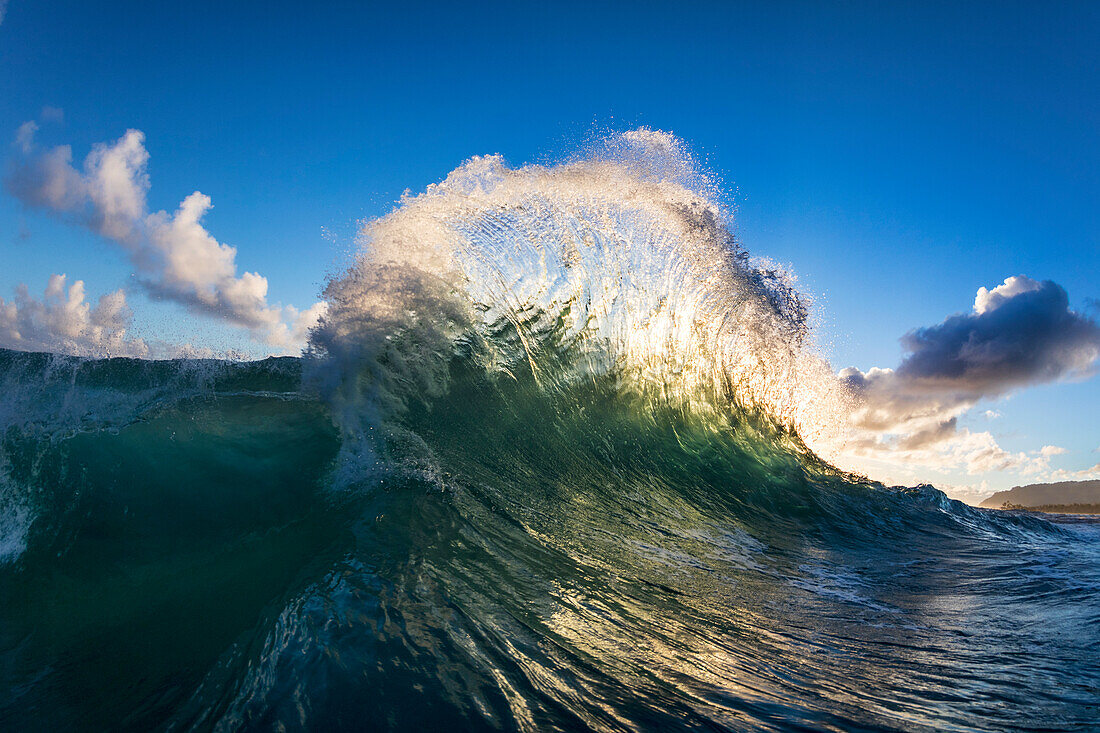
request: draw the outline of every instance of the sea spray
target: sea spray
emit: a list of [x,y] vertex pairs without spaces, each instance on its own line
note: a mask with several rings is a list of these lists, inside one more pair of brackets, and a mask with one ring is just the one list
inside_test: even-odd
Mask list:
[[324,293],[330,310],[311,338],[311,351],[320,364],[315,376],[330,401],[350,405],[345,418],[359,424],[364,414],[396,410],[407,395],[437,394],[445,388],[446,365],[459,341],[478,348],[486,368],[507,371],[522,363],[539,380],[543,361],[568,361],[554,378],[567,382],[614,373],[626,387],[646,391],[696,411],[754,411],[791,430],[820,452],[832,449],[839,439],[847,395],[827,364],[811,347],[805,302],[782,271],[754,266],[731,232],[731,217],[711,182],[677,139],[666,133],[642,129],[611,137],[586,157],[554,166],[507,167],[499,156],[473,158],[419,196],[406,195],[394,212],[368,224],[361,234],[362,251],[348,273],[332,280]]

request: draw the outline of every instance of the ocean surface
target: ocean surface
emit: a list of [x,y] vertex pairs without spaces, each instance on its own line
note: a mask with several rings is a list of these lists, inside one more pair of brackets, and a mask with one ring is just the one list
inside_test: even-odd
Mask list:
[[887,487],[835,469],[826,458],[846,406],[831,370],[810,347],[808,307],[782,273],[742,250],[711,182],[669,135],[635,130],[557,166],[510,168],[498,158],[477,158],[364,229],[361,255],[325,289],[329,310],[302,357],[245,361],[88,358],[0,351],[0,730],[590,730],[1083,731],[1100,729],[1100,524],[1088,519],[975,510],[930,487]]

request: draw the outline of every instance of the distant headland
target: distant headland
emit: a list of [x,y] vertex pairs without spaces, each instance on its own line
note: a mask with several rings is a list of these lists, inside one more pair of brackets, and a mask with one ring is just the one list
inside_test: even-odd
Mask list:
[[1015,509],[1060,513],[1100,514],[1100,480],[1032,484],[1014,487],[1008,490],[997,492],[980,503],[980,507]]

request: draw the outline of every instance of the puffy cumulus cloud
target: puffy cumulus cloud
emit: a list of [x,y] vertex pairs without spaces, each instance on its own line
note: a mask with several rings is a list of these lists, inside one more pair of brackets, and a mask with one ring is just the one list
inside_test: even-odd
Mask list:
[[17,128],[15,139],[15,143],[22,153],[29,154],[33,148],[34,142],[34,138],[39,128],[38,124],[32,120],[25,122]]
[[1024,385],[1055,380],[1078,373],[1086,374],[1100,354],[1100,327],[1089,318],[1070,309],[1065,290],[1052,281],[1038,282],[1025,277],[1012,277],[991,291],[979,290],[972,313],[951,316],[939,325],[914,330],[904,336],[901,341],[908,353],[897,370],[898,377],[906,381],[912,389],[936,393],[952,393],[964,398],[995,396]]
[[65,274],[50,275],[43,297],[39,299],[32,297],[24,284],[19,286],[13,299],[9,301],[0,298],[0,347],[19,350],[60,352],[84,356],[148,356],[150,349],[142,339],[126,337],[133,316],[122,289],[102,296],[94,306],[87,302],[84,281],[78,280],[69,284]]
[[40,119],[46,122],[56,123],[60,123],[64,121],[64,110],[61,108],[47,105],[42,108],[40,115]]
[[[96,144],[85,160],[85,174],[80,180],[84,184],[90,207],[91,224],[96,231],[105,237],[137,246],[138,226],[146,208],[146,194],[149,188],[149,179],[145,169],[150,157],[144,146],[144,134],[136,130],[129,130],[112,145]],[[68,175],[77,173],[73,169]]]
[[1004,280],[1002,284],[997,286],[990,290],[983,286],[977,290],[973,307],[973,312],[979,315],[995,309],[1001,305],[1007,300],[1019,294],[1039,290],[1043,284],[1025,276],[1010,276]]
[[906,433],[903,428],[869,428],[859,423],[858,416],[852,434],[837,461],[844,467],[873,474],[889,481],[900,480],[907,482],[928,480],[918,469],[929,469],[940,472],[961,470],[974,475],[1004,471],[1034,473],[1047,466],[1046,459],[1022,452],[1013,453],[1002,448],[989,431],[975,431],[957,426],[957,418],[948,419],[912,433]]
[[150,184],[145,169],[149,156],[143,145],[144,137],[140,131],[130,130],[113,145],[97,144],[86,158],[83,174],[72,166],[72,147],[64,145],[40,151],[34,142],[39,125],[32,121],[22,124],[16,133],[16,146],[21,155],[10,172],[7,181],[9,191],[29,205],[46,209],[84,223],[102,236],[134,246],[135,227],[144,214],[146,193]]
[[46,151],[37,152],[33,141],[39,126],[31,120],[18,127],[15,140],[17,149],[24,157],[34,155],[33,165],[15,165],[7,178],[8,190],[29,205],[49,209],[56,212],[73,213],[81,208],[87,196],[84,180],[72,166],[72,152],[70,146],[58,146]]
[[1051,471],[1043,477],[1045,480],[1054,482],[1063,481],[1100,480],[1100,462],[1090,467],[1076,471],[1063,469],[1059,469]]
[[202,225],[202,219],[213,205],[209,197],[197,191],[186,197],[174,213],[148,211],[146,200],[150,184],[147,168],[149,158],[142,131],[130,130],[112,144],[96,144],[77,170],[70,146],[41,149],[34,140],[39,127],[32,120],[18,128],[15,143],[17,154],[6,180],[8,190],[27,205],[44,210],[84,226],[121,246],[128,253],[142,284],[152,296],[182,304],[191,311],[218,318],[249,330],[253,337],[272,346],[288,349],[300,347],[325,310],[322,302],[302,311],[291,306],[281,307],[267,303],[268,280],[254,271],[237,275],[236,249],[215,239]]
[[977,506],[982,501],[994,493],[995,489],[991,487],[988,481],[983,480],[975,484],[942,484],[938,486],[947,493],[951,497],[972,505]]
[[[844,451],[847,465],[860,468],[872,461],[945,470],[961,468],[972,474],[1009,470],[1029,474],[1050,472],[1050,459],[1065,452],[1057,446],[1046,446],[1029,454],[1004,451],[989,432],[975,432],[958,426],[958,420],[981,400],[998,398],[1029,385],[1091,375],[1100,354],[1100,327],[1091,319],[1070,309],[1066,291],[1054,282],[1012,276],[993,289],[979,288],[971,312],[953,315],[937,325],[915,329],[901,338],[906,354],[896,369],[874,368],[864,372],[851,366],[838,374],[859,400],[852,419],[854,432]],[[986,418],[999,417],[997,412],[986,410]]]
[[1068,453],[1066,449],[1060,446],[1046,445],[1039,449],[1029,452],[1027,461],[1021,472],[1026,475],[1033,475],[1040,474],[1044,476],[1052,476],[1056,473],[1064,473],[1062,469],[1055,471],[1051,465],[1051,459],[1057,456],[1064,455]]

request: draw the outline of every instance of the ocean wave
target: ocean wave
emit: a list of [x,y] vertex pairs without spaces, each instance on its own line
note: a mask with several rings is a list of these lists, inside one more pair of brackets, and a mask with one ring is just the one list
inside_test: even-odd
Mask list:
[[314,730],[410,729],[619,730],[1009,730],[1026,725],[1085,730],[1096,721],[1098,535],[1035,518],[966,507],[930,486],[886,487],[831,467],[827,452],[847,406],[834,374],[812,348],[805,302],[782,272],[753,261],[735,241],[715,184],[670,135],[642,130],[620,135],[559,166],[508,168],[500,158],[476,158],[364,229],[362,254],[325,290],[329,308],[303,358],[255,362],[99,360],[0,351],[0,727],[15,729]]

